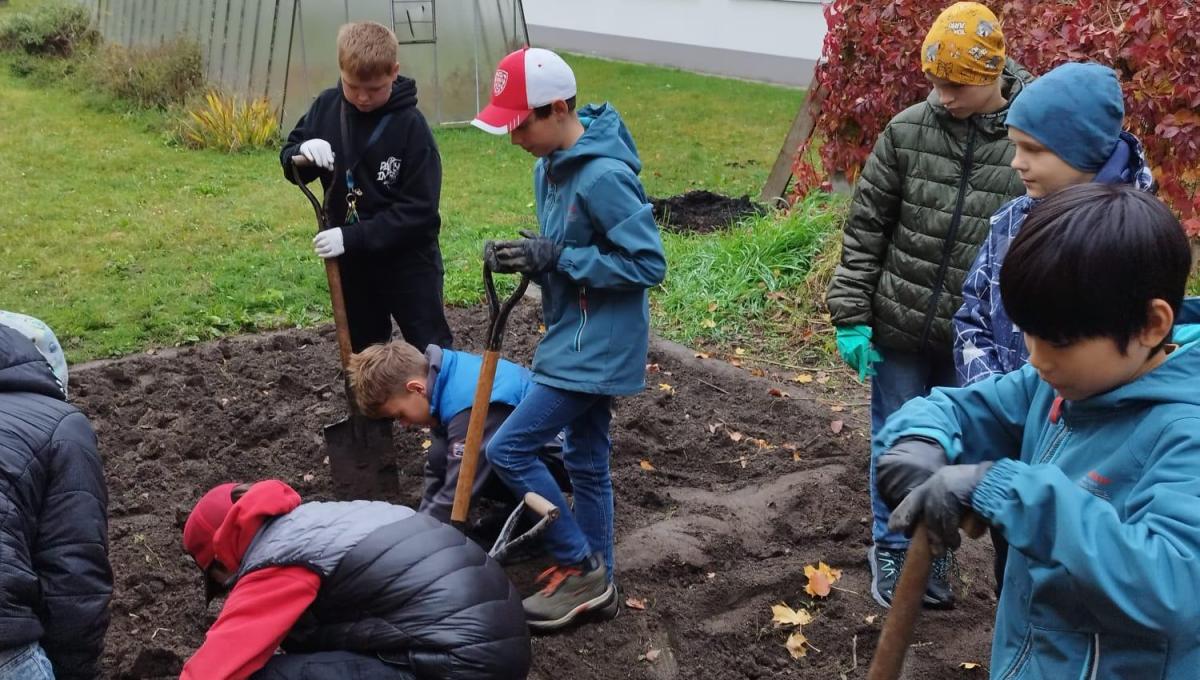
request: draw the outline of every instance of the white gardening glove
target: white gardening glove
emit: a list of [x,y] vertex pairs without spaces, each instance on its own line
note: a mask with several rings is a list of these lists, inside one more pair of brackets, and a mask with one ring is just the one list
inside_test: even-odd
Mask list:
[[327,141],[320,139],[312,139],[301,144],[300,149],[300,153],[315,165],[324,169],[332,171],[334,168],[334,154],[331,146]]
[[343,232],[342,228],[331,228],[319,232],[313,240],[314,249],[317,255],[325,259],[335,258],[343,254],[345,250]]

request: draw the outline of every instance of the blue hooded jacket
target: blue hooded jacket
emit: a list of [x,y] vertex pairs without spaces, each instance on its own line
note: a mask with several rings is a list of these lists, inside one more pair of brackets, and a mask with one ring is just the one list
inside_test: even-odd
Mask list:
[[1031,366],[963,388],[937,389],[928,397],[910,400],[888,422],[880,436],[886,447],[907,436],[926,436],[941,443],[953,463],[996,461],[970,498],[973,509],[1004,536],[1010,546],[994,633],[990,677],[1008,680],[1048,680],[1104,678],[1192,678],[1200,667],[1200,620],[1193,608],[1200,595],[1200,392],[1194,387],[1200,371],[1200,326],[1176,326],[1174,341],[1181,344],[1162,365],[1129,383],[1083,400],[1063,403]]
[[[1002,304],[999,281],[1002,263],[1011,244],[1037,200],[1026,195],[1003,205],[991,219],[991,230],[966,277],[963,289],[963,304],[953,318],[955,336],[953,354],[960,385],[969,385],[992,376],[1017,370],[1026,363],[1028,356],[1021,331],[1009,318]],[[1129,184],[1147,192],[1154,183],[1140,143],[1130,132],[1120,132],[1120,140],[1108,161],[1095,176],[1094,183]]]
[[[431,414],[444,425],[449,423],[455,416],[473,407],[474,397],[483,361],[479,355],[445,349],[432,345],[425,352],[430,365],[431,390],[429,397]],[[490,402],[517,406],[527,393],[530,385],[528,369],[508,361],[501,359],[498,363],[492,389]]]
[[534,185],[541,235],[565,246],[555,270],[536,279],[542,290],[543,318],[547,329],[533,357],[533,382],[564,390],[613,396],[635,394],[644,388],[649,334],[648,289],[664,280],[666,263],[660,235],[638,176],[641,166],[633,139],[615,109],[608,104],[585,107],[578,112],[586,132],[573,146],[540,159],[534,170]]

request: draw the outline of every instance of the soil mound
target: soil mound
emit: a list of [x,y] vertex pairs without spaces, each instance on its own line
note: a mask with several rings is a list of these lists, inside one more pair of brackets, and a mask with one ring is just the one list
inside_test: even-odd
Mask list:
[[748,196],[733,198],[705,190],[694,190],[683,194],[666,198],[650,198],[655,218],[665,229],[680,233],[708,233],[725,229],[742,218],[762,212],[762,208],[751,201]]

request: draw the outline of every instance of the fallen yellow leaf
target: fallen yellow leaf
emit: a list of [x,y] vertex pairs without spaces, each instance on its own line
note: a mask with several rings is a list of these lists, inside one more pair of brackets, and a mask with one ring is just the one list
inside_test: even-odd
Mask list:
[[656,469],[648,460],[642,459],[639,464],[640,468],[645,471],[652,471]]
[[800,455],[798,451],[799,450],[793,450],[792,456],[792,460],[795,462],[799,462],[801,459]]
[[864,622],[869,625],[874,624],[877,619],[877,615],[872,614],[865,617]]
[[807,647],[806,649],[807,639],[803,634],[797,631],[792,633],[788,638],[785,644],[786,649],[794,659],[799,659],[805,657],[807,653]]
[[424,440],[422,443],[421,447],[424,451],[424,449],[429,449],[432,445],[432,441],[430,440]]
[[729,432],[728,436],[733,442],[737,443],[741,441],[744,436],[742,433],[735,431]]
[[833,569],[822,561],[815,567],[807,564],[804,569],[805,576],[809,579],[804,590],[811,596],[824,598],[830,595],[832,584],[841,578],[841,570]]
[[701,323],[702,327],[709,329],[715,328],[718,324],[712,319],[704,319]]
[[710,359],[710,354],[703,352],[697,352],[694,354],[694,358],[699,359]]
[[660,383],[658,388],[662,391],[673,394],[675,393],[675,389],[672,385],[665,383]]
[[810,624],[813,618],[806,609],[794,610],[784,603],[780,603],[771,607],[773,618],[772,620],[776,627],[789,626],[798,626]]
[[969,670],[973,670],[982,668],[981,664],[976,663],[972,662],[964,662],[959,664],[959,669]]
[[793,381],[799,383],[811,383],[813,380],[813,375],[806,373],[798,373],[793,377]]
[[746,352],[743,348],[737,347],[734,351],[736,356],[744,356]]

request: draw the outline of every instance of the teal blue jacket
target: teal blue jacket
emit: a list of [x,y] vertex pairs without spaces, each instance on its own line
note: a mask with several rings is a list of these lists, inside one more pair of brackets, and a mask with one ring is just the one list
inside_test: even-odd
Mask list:
[[[457,415],[472,408],[477,385],[482,366],[482,356],[441,348],[431,345],[425,354],[431,366],[430,374],[432,385],[429,398],[432,415],[443,425],[447,425]],[[499,403],[516,407],[524,397],[530,388],[529,370],[506,360],[502,359],[498,362],[489,403]]]
[[538,160],[533,177],[541,235],[565,246],[555,271],[539,276],[546,332],[533,356],[533,382],[565,390],[603,395],[630,395],[645,387],[645,368],[649,337],[648,289],[664,280],[666,264],[661,238],[638,176],[641,166],[633,139],[615,109],[607,104],[582,108],[578,113],[586,131],[573,146]]
[[1170,679],[1200,676],[1200,528],[1200,326],[1176,326],[1174,341],[1181,344],[1161,366],[1128,384],[1078,402],[1061,402],[1031,366],[963,388],[935,390],[929,397],[910,401],[891,417],[879,437],[887,447],[903,436],[921,435],[940,441],[952,462],[996,461],[974,492],[970,502],[977,513],[1003,534],[1011,546],[997,615],[991,659],[991,677],[1009,680]]

